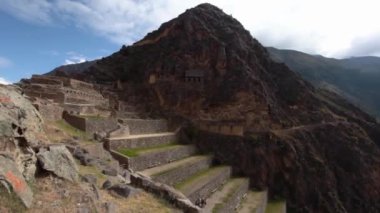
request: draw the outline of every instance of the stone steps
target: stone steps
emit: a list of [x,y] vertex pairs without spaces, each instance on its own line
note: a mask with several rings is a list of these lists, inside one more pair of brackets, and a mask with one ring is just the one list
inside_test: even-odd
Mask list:
[[174,186],[175,184],[185,180],[187,178],[203,170],[210,168],[212,163],[212,156],[204,156],[198,155],[200,156],[194,156],[190,157],[170,163],[144,170],[144,171],[140,172],[142,175],[151,177],[154,180],[158,182],[164,183],[168,185]]
[[194,203],[199,199],[206,199],[222,185],[231,177],[232,168],[228,166],[219,166],[215,167],[201,171],[194,175],[175,185],[175,189],[176,188],[189,198],[190,201]]
[[267,200],[267,191],[249,191],[246,196],[242,201],[237,211],[239,213],[264,213],[266,212]]
[[129,129],[131,135],[148,134],[164,132],[168,132],[168,125],[167,120],[161,119],[154,120],[144,119],[130,119],[122,118],[118,120],[123,124],[128,125]]
[[115,137],[107,139],[108,147],[113,150],[117,150],[123,148],[133,149],[138,148],[142,148],[153,147],[175,143],[177,140],[177,136],[175,133],[171,132],[166,132],[162,133],[149,134],[135,135],[131,135],[123,137]]
[[196,154],[196,147],[192,145],[178,145],[174,144],[174,145],[163,146],[145,149],[129,150],[112,150],[111,152],[116,159],[118,159],[121,165],[125,165],[129,169],[131,169],[135,171],[139,171],[169,163],[178,160],[189,157]]
[[225,184],[224,184],[222,188],[211,195],[207,200],[207,204],[202,210],[202,212],[207,213],[211,212],[220,213],[226,213],[235,212],[238,206],[249,189],[249,178],[232,178]]

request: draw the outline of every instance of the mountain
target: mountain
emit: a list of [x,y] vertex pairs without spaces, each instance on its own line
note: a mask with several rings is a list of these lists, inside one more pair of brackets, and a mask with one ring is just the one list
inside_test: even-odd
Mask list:
[[307,80],[311,82],[317,87],[327,87],[341,94],[354,103],[375,116],[380,117],[380,94],[376,91],[380,91],[380,58],[376,57],[357,57],[345,59],[335,59],[312,55],[292,50],[281,50],[273,48],[268,48],[272,58],[279,62],[283,62],[293,70],[299,73]]
[[[222,163],[231,163],[236,174],[250,177],[252,188],[267,188],[271,198],[285,198],[289,209],[299,212],[380,212],[380,126],[373,118],[333,92],[316,88],[284,64],[275,62],[267,51],[237,20],[211,4],[202,4],[189,10],[161,26],[131,46],[124,46],[117,52],[98,61],[81,72],[68,75],[75,78],[96,83],[118,83],[119,98],[128,103],[155,116],[164,116],[189,121],[193,124],[204,120],[216,122],[243,122],[245,130],[244,136],[226,136],[188,130],[193,133],[189,140],[201,146],[207,142],[214,142],[213,151],[217,153],[215,157]],[[314,57],[305,57],[300,60],[310,60],[317,65],[321,59]],[[321,65],[321,68],[333,66],[336,62],[332,61]],[[324,78],[335,78],[327,72],[323,72]],[[312,73],[311,78],[318,73]]]
[[63,65],[56,68],[46,74],[47,75],[72,75],[76,73],[80,73],[91,66],[95,64],[96,64],[97,60],[92,60],[94,61],[88,61],[80,63],[74,64]]

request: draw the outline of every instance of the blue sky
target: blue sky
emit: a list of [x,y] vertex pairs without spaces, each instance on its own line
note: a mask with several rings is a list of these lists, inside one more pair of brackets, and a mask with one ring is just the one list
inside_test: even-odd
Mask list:
[[[174,18],[187,9],[205,2],[201,0],[0,0],[0,82],[17,82],[22,78],[29,77],[33,74],[40,74],[45,73],[60,65],[80,62],[106,56],[120,49],[123,44],[129,45],[140,39],[147,33],[159,27],[162,23]],[[308,53],[340,58],[356,56],[380,56],[380,26],[378,22],[380,15],[378,11],[380,4],[379,0],[322,0],[316,1],[294,0],[209,0],[208,2],[217,6],[240,21],[263,45],[280,48],[300,50]]]
[[50,26],[28,23],[4,13],[0,13],[0,29],[6,29],[1,31],[0,40],[0,57],[4,59],[2,67],[0,60],[0,76],[12,82],[15,82],[24,77],[29,77],[33,74],[40,74],[45,73],[60,65],[70,63],[74,63],[86,60],[90,60],[98,58],[102,56],[108,55],[118,50],[120,45],[110,41],[106,38],[97,36],[83,29],[64,25],[58,26]]

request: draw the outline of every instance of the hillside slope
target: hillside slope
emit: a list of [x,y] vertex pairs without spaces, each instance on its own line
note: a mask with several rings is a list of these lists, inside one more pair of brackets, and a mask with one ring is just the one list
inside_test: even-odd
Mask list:
[[210,4],[201,4],[166,23],[132,46],[123,47],[117,52],[99,61],[82,72],[70,76],[93,82],[121,82],[123,90],[120,98],[131,104],[135,104],[149,112],[164,115],[176,115],[196,123],[200,120],[229,121],[243,120],[245,125],[245,137],[239,137],[231,147],[225,149],[223,141],[234,141],[232,137],[212,136],[209,141],[220,142],[215,151],[229,151],[219,157],[220,162],[229,157],[231,163],[241,160],[233,166],[241,174],[251,177],[253,187],[268,188],[271,197],[285,197],[289,208],[301,212],[380,212],[380,149],[380,128],[374,119],[337,95],[328,91],[316,89],[285,65],[272,60],[266,49],[235,19]]
[[341,60],[312,55],[292,50],[281,50],[273,48],[268,48],[272,58],[277,61],[285,63],[288,66],[293,70],[299,73],[307,80],[311,82],[318,87],[326,87],[334,90],[347,98],[354,103],[375,116],[380,117],[380,94],[376,91],[380,91],[380,58],[376,57],[362,57],[343,59]]

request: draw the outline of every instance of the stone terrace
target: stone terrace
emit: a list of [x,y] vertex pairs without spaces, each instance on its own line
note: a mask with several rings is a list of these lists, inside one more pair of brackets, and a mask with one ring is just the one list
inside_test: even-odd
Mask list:
[[25,93],[29,96],[54,100],[55,102],[63,104],[67,103],[84,104],[108,105],[109,101],[102,96],[100,92],[96,90],[96,87],[92,84],[64,77],[50,76],[33,75],[30,80],[24,80],[22,85]]
[[[162,120],[148,120],[124,119],[123,124],[129,127],[129,131],[120,135],[114,134],[106,140],[106,146],[114,157],[120,162],[120,165],[137,172],[137,176],[142,178],[132,179],[132,184],[140,186],[150,191],[155,191],[160,184],[156,186],[144,182],[144,178],[163,184],[183,195],[193,203],[203,207],[195,211],[188,212],[254,212],[261,213],[265,212],[267,204],[267,195],[266,191],[261,192],[249,191],[249,178],[239,177],[233,177],[232,167],[225,165],[219,165],[215,164],[212,155],[204,155],[198,152],[194,145],[182,145],[178,140],[175,132],[170,132],[166,121]],[[275,213],[286,212],[286,208],[285,211],[272,211]],[[163,192],[155,192],[162,195]],[[205,200],[206,205],[203,204]]]

